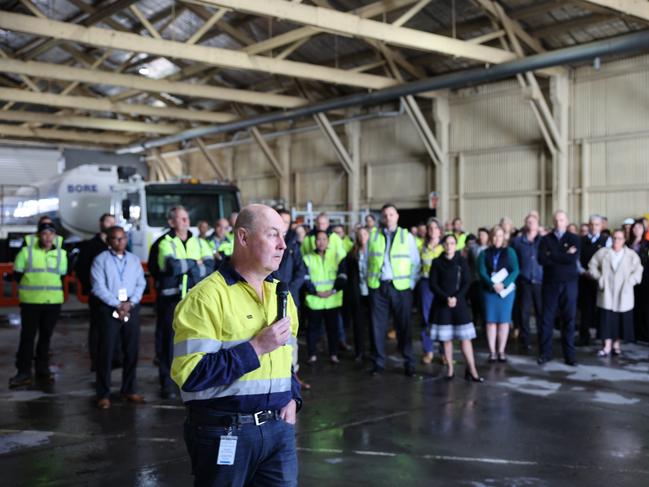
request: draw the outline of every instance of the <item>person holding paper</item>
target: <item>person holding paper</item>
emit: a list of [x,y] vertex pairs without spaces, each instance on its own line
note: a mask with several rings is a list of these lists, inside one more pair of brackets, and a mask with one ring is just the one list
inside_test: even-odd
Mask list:
[[490,247],[480,254],[478,261],[479,274],[483,289],[483,297],[488,344],[490,352],[488,363],[507,362],[506,349],[515,297],[515,282],[519,274],[519,267],[517,255],[513,249],[505,246],[505,230],[498,224],[490,231]]
[[124,357],[121,392],[123,400],[138,404],[145,402],[144,398],[136,392],[136,371],[138,356],[140,334],[139,317],[139,304],[146,286],[144,274],[139,258],[126,250],[128,239],[122,227],[114,226],[107,230],[107,240],[109,248],[98,255],[93,261],[90,274],[92,292],[99,302],[98,315],[100,319],[99,338],[96,372],[96,383],[97,405],[101,410],[110,408],[111,367],[116,341],[120,337]]

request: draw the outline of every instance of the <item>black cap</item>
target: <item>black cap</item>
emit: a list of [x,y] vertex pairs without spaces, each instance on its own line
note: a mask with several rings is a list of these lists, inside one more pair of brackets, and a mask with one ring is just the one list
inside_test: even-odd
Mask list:
[[37,228],[38,233],[40,233],[43,231],[48,230],[54,232],[56,232],[56,228],[53,223],[49,222],[44,222],[40,224],[39,224]]

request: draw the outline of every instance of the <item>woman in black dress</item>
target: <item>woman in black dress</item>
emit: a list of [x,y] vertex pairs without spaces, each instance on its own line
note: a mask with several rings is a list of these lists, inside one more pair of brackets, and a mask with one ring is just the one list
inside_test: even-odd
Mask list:
[[476,336],[475,328],[472,321],[466,297],[471,281],[468,265],[465,258],[456,252],[457,241],[453,233],[445,236],[442,242],[444,254],[433,261],[429,279],[431,289],[436,298],[433,303],[431,322],[431,340],[443,342],[445,356],[448,368],[446,380],[454,379],[453,352],[453,339],[460,340],[462,350],[466,364],[465,379],[474,382],[484,382],[483,378],[478,375],[475,364],[472,341]]

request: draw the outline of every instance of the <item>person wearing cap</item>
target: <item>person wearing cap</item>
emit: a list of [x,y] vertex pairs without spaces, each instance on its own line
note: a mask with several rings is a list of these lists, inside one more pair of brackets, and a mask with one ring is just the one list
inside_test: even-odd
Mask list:
[[635,221],[633,218],[626,218],[623,222],[622,226],[624,233],[626,241],[628,241],[631,237],[631,229]]
[[32,382],[32,364],[34,357],[34,342],[38,334],[38,341],[36,346],[35,369],[37,378],[52,382],[54,377],[49,367],[49,351],[51,337],[60,313],[61,305],[64,300],[63,279],[67,271],[67,255],[58,241],[55,226],[51,223],[45,222],[38,225],[38,241],[33,245],[25,245],[17,255],[14,264],[14,275],[19,284],[19,295],[21,314],[21,330],[20,341],[16,359],[17,374],[8,381],[11,388],[28,385]]
[[256,485],[293,487],[297,485],[297,459],[294,424],[301,401],[299,384],[292,370],[292,352],[297,343],[298,320],[296,307],[289,292],[285,317],[278,316],[277,281],[270,276],[279,268],[285,249],[283,220],[273,209],[264,205],[256,204],[243,208],[235,224],[234,252],[231,259],[190,291],[178,305],[174,320],[174,356],[172,370],[172,378],[180,388],[187,414],[184,426],[184,436],[191,462],[195,486],[233,486]]
[[97,356],[96,381],[96,389],[99,409],[108,409],[111,405],[110,401],[111,367],[118,337],[121,337],[121,347],[124,355],[121,393],[124,400],[135,403],[144,403],[144,398],[136,392],[135,380],[138,355],[140,330],[139,325],[139,306],[146,284],[143,270],[139,258],[126,250],[128,239],[122,227],[114,226],[107,230],[107,241],[110,248],[102,252],[94,259],[91,270],[92,292],[99,302],[97,312],[99,319],[99,344]]
[[[39,237],[38,233],[33,234],[25,235],[23,239],[23,246],[33,246],[39,241]],[[45,216],[40,217],[38,221],[37,226],[43,223],[48,223],[54,226],[54,223],[51,217],[45,215]],[[57,234],[56,239],[56,246],[63,248],[63,237]]]

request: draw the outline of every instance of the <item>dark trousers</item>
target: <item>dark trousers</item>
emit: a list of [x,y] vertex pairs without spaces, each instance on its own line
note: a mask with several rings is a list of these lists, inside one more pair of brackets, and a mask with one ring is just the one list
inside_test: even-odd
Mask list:
[[558,311],[561,320],[562,332],[562,348],[564,359],[571,360],[575,357],[574,339],[575,327],[575,319],[577,304],[578,285],[576,280],[567,282],[553,282],[543,283],[542,288],[543,315],[542,318],[542,331],[540,337],[540,356],[547,359],[552,359],[552,341],[555,319]]
[[421,278],[418,284],[419,298],[422,317],[423,319],[423,329],[421,333],[422,347],[422,351],[425,353],[432,353],[433,351],[434,345],[429,333],[430,317],[430,311],[431,311],[434,298],[433,291],[430,289],[429,278]]
[[580,318],[579,331],[580,341],[587,343],[590,339],[590,328],[598,329],[598,313],[596,304],[598,285],[595,280],[584,277],[580,277],[579,282],[579,300]]
[[369,300],[369,296],[359,296],[348,304],[348,316],[353,325],[354,347],[355,357],[362,357],[366,349],[366,342],[368,333],[371,341],[372,334],[372,330]]
[[169,391],[175,388],[174,384],[170,376],[173,357],[173,346],[174,334],[172,326],[175,308],[180,300],[180,296],[168,297],[158,296],[156,303],[157,320],[156,327],[156,335],[160,333],[160,349],[158,353],[159,365],[159,377],[160,385],[163,391]]
[[339,325],[340,307],[336,308],[323,310],[314,310],[307,307],[307,320],[308,324],[307,335],[307,347],[309,356],[316,355],[317,349],[317,343],[321,334],[323,322],[325,326],[327,336],[329,356],[337,355],[338,347],[338,343],[340,338],[339,331]]
[[88,303],[89,313],[88,347],[91,364],[91,371],[95,371],[99,347],[99,334],[101,323],[101,316],[99,311],[101,303],[94,295],[90,295]]
[[124,359],[123,360],[121,394],[133,394],[136,390],[136,371],[138,358],[140,334],[139,317],[139,306],[135,306],[131,311],[129,321],[124,323],[112,317],[114,308],[101,303],[98,310],[100,319],[99,330],[99,342],[96,375],[96,391],[98,399],[110,397],[112,363],[114,358],[115,344],[120,340]]
[[412,291],[408,289],[402,291],[396,290],[391,283],[381,282],[379,289],[370,289],[369,293],[374,344],[374,362],[376,367],[384,368],[386,356],[386,336],[390,314],[393,315],[399,350],[404,358],[406,367],[414,367],[414,361],[412,353],[412,336],[410,321],[413,296]]
[[296,487],[298,470],[294,426],[280,420],[272,420],[261,425],[247,424],[232,428],[232,435],[237,437],[237,442],[234,465],[216,465],[221,436],[227,435],[228,431],[225,427],[210,426],[185,422],[184,429],[184,439],[190,456],[195,487]]
[[520,278],[517,283],[515,311],[515,324],[520,331],[520,341],[526,347],[531,345],[530,320],[533,311],[535,316],[537,331],[537,335],[539,343],[541,342],[542,318],[542,287],[540,283],[534,283]]
[[60,314],[61,304],[29,304],[25,303],[20,305],[21,315],[21,327],[20,340],[16,360],[16,367],[19,373],[31,374],[32,362],[34,358],[34,343],[38,333],[38,340],[36,346],[35,365],[36,375],[49,375],[49,356],[50,342],[53,331]]

